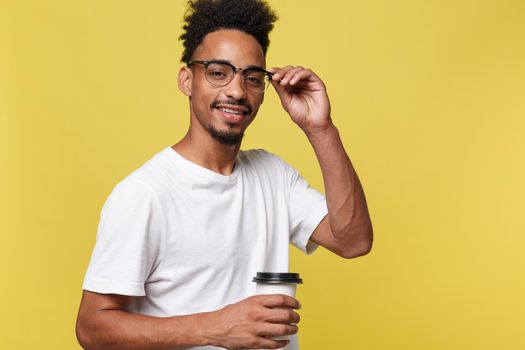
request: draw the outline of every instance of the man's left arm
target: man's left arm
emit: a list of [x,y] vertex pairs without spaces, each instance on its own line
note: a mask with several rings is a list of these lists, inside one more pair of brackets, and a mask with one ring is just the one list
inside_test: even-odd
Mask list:
[[289,66],[284,68],[272,68],[272,84],[280,97],[283,108],[287,111],[291,118],[305,133],[315,151],[322,172],[328,209],[328,214],[317,227],[311,237],[312,241],[345,258],[351,258],[367,254],[371,249],[373,237],[372,226],[363,189],[353,166],[345,150],[338,132],[330,117],[330,104],[325,85],[317,75],[310,70],[302,67]]

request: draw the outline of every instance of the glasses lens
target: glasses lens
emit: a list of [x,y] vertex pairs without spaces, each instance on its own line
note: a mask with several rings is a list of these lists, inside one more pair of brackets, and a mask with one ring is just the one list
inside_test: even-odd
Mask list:
[[[207,65],[205,74],[207,81],[213,85],[222,87],[227,85],[232,81],[235,74],[235,69],[227,63],[216,62],[212,62]],[[259,69],[247,69],[242,71],[244,83],[246,88],[257,92],[264,92],[269,82],[269,77],[267,73]]]
[[206,76],[208,81],[213,84],[219,86],[223,86],[229,83],[232,79],[234,72],[231,66],[226,64],[218,63],[210,63],[206,70]]
[[251,89],[255,91],[263,92],[267,86],[269,81],[268,75],[265,72],[257,70],[246,70],[244,73],[244,79],[246,87]]

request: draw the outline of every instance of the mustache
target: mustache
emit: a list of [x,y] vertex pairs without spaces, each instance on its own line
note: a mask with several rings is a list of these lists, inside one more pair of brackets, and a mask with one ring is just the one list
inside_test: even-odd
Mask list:
[[250,105],[242,100],[239,101],[234,99],[227,99],[223,100],[217,100],[213,101],[210,105],[211,108],[217,108],[218,105],[225,104],[239,106],[245,107],[247,110],[246,114],[247,113],[251,113],[252,109]]

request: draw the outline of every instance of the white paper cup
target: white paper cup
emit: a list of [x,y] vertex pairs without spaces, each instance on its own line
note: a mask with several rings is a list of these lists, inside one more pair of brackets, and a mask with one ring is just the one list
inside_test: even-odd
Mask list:
[[[253,282],[257,282],[256,289],[256,295],[281,294],[287,295],[295,298],[297,284],[302,284],[303,282],[298,273],[287,273],[265,272],[257,272],[256,276],[253,278]],[[295,335],[291,336],[278,336],[272,338],[282,340],[290,340],[295,341]]]

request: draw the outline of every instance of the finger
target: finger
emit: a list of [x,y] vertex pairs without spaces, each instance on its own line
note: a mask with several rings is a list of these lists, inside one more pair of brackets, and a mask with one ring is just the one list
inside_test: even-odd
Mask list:
[[270,311],[266,319],[269,322],[275,323],[290,324],[296,324],[300,322],[300,315],[291,308],[274,308],[269,310]]
[[294,309],[300,309],[302,304],[296,299],[287,295],[281,294],[270,294],[268,295],[259,295],[263,306],[270,308],[279,307],[286,307]]
[[294,76],[294,75],[303,70],[304,70],[304,68],[300,66],[299,66],[291,69],[287,70],[285,74],[281,77],[280,82],[281,85],[285,85],[289,84],[289,83]]
[[280,349],[285,347],[289,344],[289,340],[278,340],[270,338],[260,337],[260,340],[256,343],[257,348],[266,349]]
[[287,91],[285,86],[282,86],[278,80],[277,81],[272,79],[272,81],[270,81],[271,84],[274,88],[280,97],[281,96],[284,94],[287,94]]
[[295,325],[275,324],[268,323],[265,327],[265,329],[259,333],[257,334],[260,336],[272,338],[281,337],[292,335],[298,333],[299,328]]
[[288,65],[289,66],[278,68],[280,67],[274,67],[269,69],[269,71],[273,74],[272,79],[272,81],[280,81],[281,78],[290,70],[294,68],[294,66]]
[[294,85],[300,81],[305,81],[309,80],[313,77],[315,77],[315,75],[311,70],[307,69],[304,69],[297,72],[292,76],[291,76],[289,81],[289,85]]
[[291,65],[288,65],[284,67],[274,67],[267,69],[273,74],[277,74],[282,75],[283,71],[284,73],[287,71],[295,67]]

